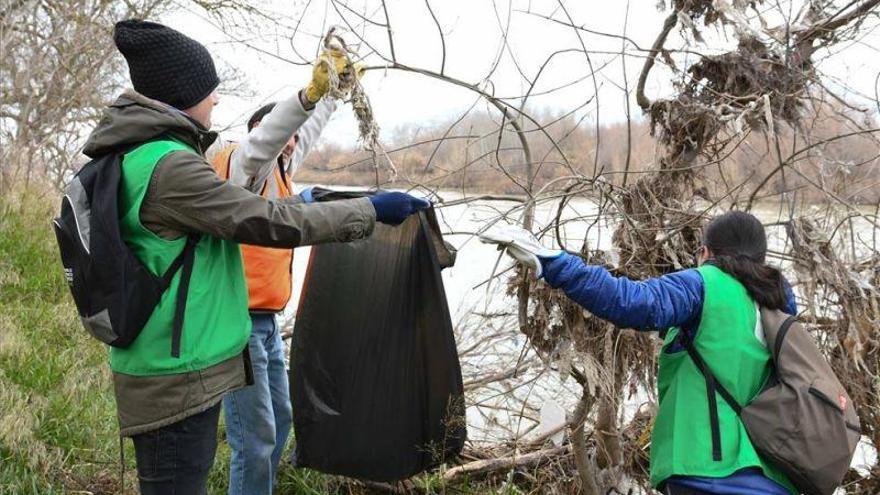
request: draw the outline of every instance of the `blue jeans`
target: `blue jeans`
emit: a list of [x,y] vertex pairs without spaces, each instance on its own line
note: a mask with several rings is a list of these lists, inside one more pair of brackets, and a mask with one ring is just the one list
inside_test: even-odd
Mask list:
[[249,345],[255,384],[226,395],[223,400],[226,424],[227,440],[232,450],[229,489],[229,495],[248,495],[271,494],[279,461],[291,428],[292,416],[288,379],[284,363],[284,347],[275,317],[271,314],[251,313],[253,325]]

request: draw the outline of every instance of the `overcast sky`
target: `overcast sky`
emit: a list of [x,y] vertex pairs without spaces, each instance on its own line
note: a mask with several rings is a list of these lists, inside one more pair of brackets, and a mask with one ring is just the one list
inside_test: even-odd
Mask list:
[[[620,38],[580,32],[541,17],[568,20],[557,0],[512,1],[470,0],[433,0],[431,6],[443,30],[446,44],[445,74],[460,80],[481,85],[499,96],[521,96],[548,56],[557,51],[587,47],[597,78],[591,78],[587,57],[575,51],[558,54],[543,70],[529,107],[562,112],[573,111],[593,122],[597,114],[603,123],[625,119],[624,64],[630,91],[635,86],[645,53],[631,44],[626,44],[627,57],[621,57],[622,42]],[[289,62],[315,57],[321,35],[330,25],[344,25],[329,0],[295,1],[265,0],[262,8],[288,30],[263,21],[258,29],[222,29],[198,12],[178,12],[161,20],[208,45],[220,65],[238,67],[253,98],[225,97],[215,113],[215,127],[231,126],[230,138],[242,132],[246,117],[263,103],[292,95],[309,80],[310,67]],[[363,80],[378,122],[386,133],[408,124],[423,125],[455,118],[477,101],[474,92],[426,77],[392,70],[373,70]],[[611,1],[579,0],[564,3],[575,24],[594,31],[628,36],[640,49],[650,48],[668,12],[658,10],[656,0]],[[819,67],[835,90],[849,101],[877,112],[866,97],[875,98],[880,61],[880,34],[874,21],[865,37],[835,47],[840,53],[823,59]],[[440,71],[442,53],[439,33],[423,0],[391,0],[387,2],[393,28],[397,60],[407,65]],[[324,137],[342,143],[356,140],[356,126],[349,108],[339,109]],[[347,11],[346,17],[373,48],[390,57],[387,33],[383,27],[364,23]],[[704,29],[706,44],[695,44],[689,49],[703,53],[731,48],[736,39],[713,28]],[[670,91],[674,74],[662,68],[654,71],[646,93],[654,97]],[[385,19],[376,1],[354,0],[347,5],[380,23]],[[684,48],[688,34],[678,25],[666,46],[670,48]],[[366,46],[359,47],[369,66],[383,65],[383,61]],[[783,8],[795,12],[801,2],[782,2]],[[630,94],[633,116],[642,117]],[[508,31],[508,49],[503,46],[502,32]],[[300,18],[302,22],[291,40],[290,33]],[[781,22],[779,18],[768,16],[770,24]],[[490,71],[500,57],[497,69],[490,76]],[[255,49],[233,40],[244,40]],[[594,85],[599,86],[597,101]]]

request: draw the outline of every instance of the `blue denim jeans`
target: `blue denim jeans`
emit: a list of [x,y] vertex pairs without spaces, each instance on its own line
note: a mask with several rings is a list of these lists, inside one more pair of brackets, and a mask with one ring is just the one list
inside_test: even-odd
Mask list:
[[288,379],[284,363],[284,347],[275,316],[271,314],[251,313],[253,325],[249,345],[254,377],[254,384],[226,395],[223,400],[226,425],[227,440],[232,450],[229,491],[230,495],[250,495],[271,494],[279,461],[291,428],[292,416]]

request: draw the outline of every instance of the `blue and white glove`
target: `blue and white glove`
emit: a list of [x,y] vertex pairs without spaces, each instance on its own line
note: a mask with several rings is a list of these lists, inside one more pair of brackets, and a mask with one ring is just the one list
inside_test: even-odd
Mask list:
[[376,212],[376,221],[391,225],[398,225],[402,223],[412,214],[432,206],[429,201],[399,192],[383,192],[369,198]]
[[497,245],[499,250],[503,249],[515,259],[533,269],[537,280],[543,276],[542,260],[551,260],[563,255],[564,251],[544,248],[532,233],[520,227],[509,225],[498,225],[479,235],[480,240],[484,243]]

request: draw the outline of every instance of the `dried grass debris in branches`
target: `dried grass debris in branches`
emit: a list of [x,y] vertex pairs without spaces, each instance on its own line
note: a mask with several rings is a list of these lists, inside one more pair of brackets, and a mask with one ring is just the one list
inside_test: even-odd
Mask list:
[[880,257],[876,253],[870,254],[862,260],[846,260],[833,241],[813,220],[803,217],[791,220],[786,226],[787,235],[791,242],[795,268],[803,295],[807,301],[808,327],[816,337],[822,351],[828,356],[833,368],[853,400],[861,421],[862,433],[876,445],[880,445],[880,338],[877,331],[880,326]]
[[[701,19],[706,26],[725,19],[725,10],[729,9],[725,2],[719,2],[716,0],[671,0],[672,9],[679,12],[684,16],[695,21]],[[763,1],[761,0],[731,0],[735,9],[742,10],[748,7],[754,8]]]
[[[693,266],[693,254],[701,242],[700,227],[716,205],[735,201],[740,186],[732,182],[721,195],[710,195],[706,175],[701,173],[704,164],[718,164],[719,169],[736,163],[725,159],[738,143],[731,136],[754,130],[766,132],[770,141],[774,139],[777,125],[800,129],[815,92],[822,89],[810,58],[814,38],[830,29],[828,21],[805,30],[784,44],[769,28],[748,25],[746,11],[761,3],[743,0],[671,0],[674,11],[667,17],[642,71],[637,88],[637,102],[650,118],[652,133],[660,145],[653,169],[625,187],[603,194],[609,207],[601,212],[620,220],[611,240],[620,260],[610,267],[601,251],[582,249],[587,262],[606,265],[614,274],[640,280]],[[597,452],[623,450],[623,458],[608,456],[610,460],[620,463],[629,477],[647,489],[644,443],[652,412],[648,409],[627,424],[620,424],[619,410],[627,384],[646,384],[652,388],[657,344],[643,335],[614,328],[536,284],[528,286],[531,299],[529,323],[524,331],[536,349],[551,357],[567,347],[576,347],[581,362],[590,359],[603,364],[608,393],[598,395],[594,436]],[[830,309],[822,314],[825,328],[812,328],[826,343],[825,351],[843,382],[849,383],[868,437],[880,446],[876,426],[878,417],[878,341],[875,330],[880,322],[877,287],[880,282],[878,261],[862,262],[856,274],[854,262],[842,259],[803,222],[793,222],[787,237],[793,246],[782,255],[796,260],[821,289],[818,295],[807,296],[811,303]],[[677,73],[686,76],[674,86],[674,94],[651,102],[643,91],[655,58],[663,56],[670,64],[676,63],[664,48],[667,35],[678,22],[696,32],[701,21],[703,25],[731,26],[739,45],[727,53],[704,55]],[[867,1],[840,18],[855,22],[869,10]],[[617,443],[597,432],[606,430],[619,436]],[[599,336],[612,335],[616,345],[609,347]]]
[[[345,101],[350,101],[358,124],[360,141],[364,148],[375,155],[380,150],[384,152],[379,142],[380,128],[376,122],[370,101],[356,73],[357,70],[353,62],[358,59],[357,53],[349,47],[338,33],[336,27],[332,27],[324,38],[323,44],[325,49],[341,52],[350,62],[342,73],[338,73],[334,65],[326,61],[319,62],[326,65],[329,76],[329,88],[327,96],[333,99]],[[393,168],[390,159],[388,159],[389,165]]]
[[766,44],[754,37],[742,35],[736,50],[723,54],[705,57],[688,68],[688,82],[682,85],[676,98],[656,101],[649,108],[653,134],[664,144],[670,147],[673,156],[690,151],[702,152],[709,141],[716,137],[726,124],[732,124],[735,132],[740,133],[746,128],[772,131],[773,120],[777,119],[792,124],[797,123],[802,114],[807,94],[807,85],[812,74],[807,63],[802,62],[793,57],[786,58],[770,49]]

